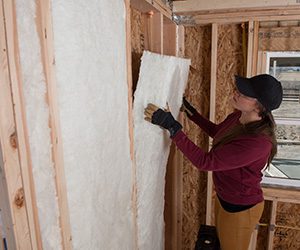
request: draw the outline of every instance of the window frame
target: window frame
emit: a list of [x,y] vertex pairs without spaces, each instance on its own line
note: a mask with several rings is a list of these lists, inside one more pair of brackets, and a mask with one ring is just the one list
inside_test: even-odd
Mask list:
[[[261,182],[263,186],[274,186],[289,187],[300,188],[300,180],[298,179],[293,179],[278,177],[273,177],[265,176],[266,172],[271,173],[266,169],[264,169],[262,173],[263,173],[262,182]],[[262,62],[266,62],[261,64],[265,67],[262,68],[262,73],[266,73],[269,74],[270,64],[270,59],[276,57],[299,57],[300,59],[300,51],[280,51],[276,52],[272,51],[264,51],[263,53]],[[274,117],[276,124],[293,125],[300,125],[300,119],[294,118],[278,118]]]

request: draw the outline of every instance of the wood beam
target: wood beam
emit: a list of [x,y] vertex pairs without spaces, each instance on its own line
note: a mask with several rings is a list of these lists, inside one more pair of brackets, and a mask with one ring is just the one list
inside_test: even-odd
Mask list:
[[130,5],[134,8],[138,10],[143,13],[158,12],[165,16],[171,20],[172,20],[172,13],[171,9],[162,2],[162,0],[130,0]]
[[249,77],[253,76],[257,74],[258,62],[258,46],[259,40],[258,36],[259,30],[259,22],[257,21],[250,21],[248,27],[248,42],[247,65],[247,77]]
[[[211,53],[211,72],[210,93],[210,110],[209,117],[210,121],[214,122],[215,120],[215,109],[216,103],[217,71],[217,57],[218,35],[218,24],[214,23],[212,25],[212,32]],[[212,172],[210,171],[208,172],[207,189],[207,195],[206,216],[206,224],[211,226],[212,222],[212,205],[213,187]],[[209,144],[209,148],[213,147],[212,146],[212,141],[210,137]]]
[[251,77],[252,75],[252,64],[253,46],[254,28],[254,22],[252,21],[251,20],[248,24],[248,36],[247,53],[247,66],[246,77]]
[[251,75],[253,76],[257,74],[257,69],[258,53],[259,37],[258,38],[259,30],[259,21],[254,21],[253,24],[253,38],[252,58]]
[[138,208],[137,203],[137,169],[134,154],[134,138],[133,115],[133,90],[132,67],[132,61],[131,30],[131,15],[130,0],[124,0],[126,11],[126,50],[127,74],[128,96],[128,120],[130,147],[130,155],[132,163],[132,192],[131,196],[132,206],[132,216],[134,236],[134,250],[138,250],[138,230],[137,213],[138,215],[137,208]]
[[229,1],[217,0],[204,1],[194,0],[186,0],[184,1],[177,1],[173,2],[173,12],[176,13],[184,12],[207,11],[227,10],[238,9],[265,9],[269,8],[288,7],[299,7],[300,5],[299,1],[295,0],[267,0],[263,1],[259,0],[254,0],[250,1],[246,0],[227,0]]
[[[166,225],[165,230],[165,249],[168,250],[178,249],[182,249],[182,209],[183,205],[182,201],[183,183],[183,154],[173,144],[171,148],[167,168],[165,192],[165,205],[164,216]],[[171,55],[173,56],[184,57],[184,27],[175,25],[173,22],[164,18],[164,55]],[[181,111],[177,120],[183,124],[183,114]]]
[[6,213],[5,216],[10,216],[12,224],[6,228],[9,249],[42,249],[42,245],[41,240],[33,180],[27,131],[24,106],[24,99],[22,89],[21,74],[19,62],[19,52],[17,32],[16,17],[14,1],[8,1],[2,0],[0,8],[0,41],[1,47],[0,54],[1,58],[0,77],[0,122],[0,137],[3,156],[3,168],[1,172],[3,175],[1,180],[7,190],[7,206],[10,214]]
[[216,11],[211,11],[184,13],[177,13],[174,17],[177,23],[184,25],[201,25],[213,23],[234,23],[254,21],[271,21],[273,20],[278,21],[295,20],[299,20],[300,12],[300,7],[299,6],[291,8],[292,7],[272,9],[262,10],[258,10],[242,9],[238,10]]
[[263,190],[265,200],[276,200],[281,202],[294,203],[300,204],[300,194],[299,190],[295,190],[289,189],[278,188],[264,187]]
[[[1,123],[0,128],[0,209],[2,221],[2,228],[0,228],[0,233],[3,229],[4,234],[6,235],[6,239],[7,245],[13,248],[14,249],[16,248],[16,244],[15,237],[13,229],[13,218],[11,212],[11,206],[9,194],[9,188],[6,180],[7,176],[4,171],[5,171],[4,161],[1,146],[6,145],[4,144],[2,134],[3,136],[3,126]],[[4,243],[2,237],[5,235],[0,234],[0,241],[1,239],[0,245],[0,249],[3,250]],[[0,99],[1,97],[1,93],[4,87],[0,86]],[[0,77],[0,81],[3,85],[3,78]],[[0,75],[3,73],[3,72],[0,68]],[[0,100],[0,105],[3,105],[2,104],[1,99]],[[0,119],[3,117],[0,113]],[[1,107],[1,106],[0,107],[0,112],[2,112]],[[0,54],[0,59],[2,59],[1,55]],[[0,49],[3,49],[2,45]],[[1,46],[1,41],[0,44]]]
[[162,54],[163,52],[163,21],[164,17],[162,13],[157,12],[152,15],[151,15],[149,20],[150,22],[150,51]]
[[56,193],[57,195],[59,214],[59,222],[61,230],[63,249],[72,249],[72,240],[70,222],[68,205],[66,184],[63,160],[63,151],[61,131],[60,127],[58,105],[55,72],[55,65],[53,37],[52,15],[51,8],[51,1],[47,0],[37,0],[36,8],[37,18],[36,16],[37,31],[39,36],[41,47],[41,53],[43,69],[45,76],[47,90],[47,94],[46,98],[48,103],[50,116],[49,119],[49,123],[51,130],[52,158],[55,172]]
[[163,17],[163,33],[162,31],[163,39],[163,47],[162,54],[171,56],[175,56],[177,52],[176,51],[176,43],[177,43],[176,39],[177,27],[175,23],[165,17]]
[[275,229],[276,216],[277,208],[277,200],[273,200],[272,202],[272,206],[271,213],[269,229],[268,240],[268,250],[272,250],[273,249],[273,245]]

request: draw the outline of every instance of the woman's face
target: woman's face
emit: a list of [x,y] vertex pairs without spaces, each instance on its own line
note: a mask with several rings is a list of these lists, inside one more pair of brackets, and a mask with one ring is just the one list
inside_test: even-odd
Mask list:
[[234,92],[233,96],[231,101],[234,108],[239,110],[243,112],[250,112],[254,111],[259,112],[258,106],[257,99],[250,97],[246,96],[242,94],[236,89]]

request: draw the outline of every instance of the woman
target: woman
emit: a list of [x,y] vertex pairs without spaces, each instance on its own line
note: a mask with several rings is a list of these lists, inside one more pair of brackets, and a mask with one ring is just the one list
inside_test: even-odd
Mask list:
[[213,179],[217,196],[215,206],[215,222],[222,250],[247,250],[253,230],[258,223],[264,208],[264,202],[262,190],[260,184],[262,177],[262,170],[269,165],[277,151],[277,143],[274,130],[275,125],[271,111],[278,108],[282,101],[282,87],[280,82],[270,75],[264,74],[250,78],[236,77],[236,90],[232,99],[232,104],[236,111],[230,114],[224,121],[217,125],[204,118],[184,99],[183,107],[188,117],[213,138],[213,145],[210,151],[206,152],[191,142],[182,130],[181,124],[175,120],[169,110],[163,110],[150,103],[145,110],[145,119],[168,130],[172,140],[188,159],[200,170],[213,171]]

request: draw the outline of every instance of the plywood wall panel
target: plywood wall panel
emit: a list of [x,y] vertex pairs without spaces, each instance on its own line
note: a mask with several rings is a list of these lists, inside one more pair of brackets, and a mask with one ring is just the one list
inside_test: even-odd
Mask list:
[[[187,27],[185,35],[185,55],[187,58],[191,58],[192,62],[188,83],[185,94],[187,98],[201,114],[208,118],[209,114],[210,67],[211,30],[209,26],[204,26],[200,27]],[[198,230],[201,223],[205,223],[206,206],[207,176],[207,172],[201,172],[194,167],[186,158],[184,158],[183,169],[183,191],[182,195],[183,207],[182,217],[183,221],[182,232],[182,249],[192,249],[194,248]],[[190,138],[198,145],[206,149],[208,148],[208,137],[195,125],[185,117],[184,122],[184,130]]]
[[264,51],[264,50],[269,51],[293,51],[300,50],[300,27],[298,26],[296,27],[270,27],[260,28],[259,31],[259,50]]
[[133,90],[135,90],[137,84],[139,72],[141,61],[141,57],[143,52],[145,48],[144,44],[145,42],[145,37],[144,32],[145,22],[144,15],[139,11],[133,8],[131,8],[131,35],[132,57],[132,72]]
[[276,225],[282,226],[295,227],[299,228],[300,231],[300,204],[286,203],[282,202],[278,202],[276,217]]
[[218,29],[218,39],[217,78],[216,101],[216,122],[218,123],[224,120],[228,114],[232,112],[233,109],[230,103],[230,99],[232,95],[235,86],[234,81],[234,75],[244,75],[243,68],[243,64],[242,39],[242,29],[240,24],[230,24],[226,25],[220,25]]
[[274,240],[273,245],[273,249],[280,250],[299,250],[300,248],[300,230],[296,230],[283,228],[275,228]]

